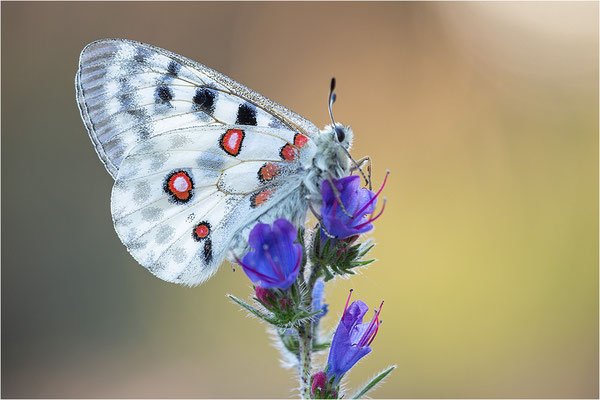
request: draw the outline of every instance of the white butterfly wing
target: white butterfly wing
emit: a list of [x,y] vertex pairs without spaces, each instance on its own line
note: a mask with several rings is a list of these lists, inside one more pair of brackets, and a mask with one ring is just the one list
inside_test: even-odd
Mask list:
[[243,248],[249,229],[258,221],[270,222],[281,216],[298,221],[304,221],[306,209],[300,187],[304,170],[302,165],[315,151],[313,141],[301,140],[287,129],[244,126],[195,126],[176,128],[148,138],[132,149],[122,161],[113,190],[111,206],[115,228],[120,238],[137,261],[162,280],[190,285],[200,284],[214,274],[231,247]]
[[81,114],[97,153],[112,176],[116,177],[123,159],[133,147],[147,139],[175,128],[228,125],[233,124],[278,128],[309,137],[318,133],[318,128],[308,120],[219,73],[205,66],[165,50],[143,43],[120,39],[104,39],[92,43],[85,47],[81,54],[76,80],[77,99]]

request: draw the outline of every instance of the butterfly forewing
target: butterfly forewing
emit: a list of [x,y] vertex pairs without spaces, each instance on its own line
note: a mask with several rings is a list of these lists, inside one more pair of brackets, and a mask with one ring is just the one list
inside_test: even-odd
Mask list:
[[82,51],[79,68],[76,78],[77,99],[82,116],[97,152],[111,175],[116,177],[122,161],[133,147],[151,137],[179,128],[206,126],[240,125],[277,128],[292,134],[298,133],[308,137],[319,132],[315,125],[297,114],[213,70],[186,58],[153,46],[137,42],[119,39],[107,39],[91,43]]

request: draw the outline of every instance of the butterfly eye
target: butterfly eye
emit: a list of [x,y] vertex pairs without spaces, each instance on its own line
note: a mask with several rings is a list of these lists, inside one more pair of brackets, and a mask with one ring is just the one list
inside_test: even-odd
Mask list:
[[345,137],[345,133],[343,129],[338,127],[336,127],[335,130],[337,139],[339,143],[342,143],[344,141]]

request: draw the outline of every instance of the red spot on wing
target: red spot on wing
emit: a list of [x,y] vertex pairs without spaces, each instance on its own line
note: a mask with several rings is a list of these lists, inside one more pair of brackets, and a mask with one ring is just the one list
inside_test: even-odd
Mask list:
[[199,225],[195,230],[195,232],[198,237],[203,238],[207,236],[209,232],[209,230],[207,226],[205,225]]
[[284,161],[294,161],[297,155],[295,148],[291,145],[287,144],[281,148],[280,153],[280,155]]
[[245,135],[244,131],[239,129],[229,129],[221,138],[219,143],[222,149],[229,154],[233,156],[236,156],[240,153],[241,145]]
[[258,173],[259,179],[260,181],[265,182],[269,181],[276,177],[278,174],[280,168],[276,164],[270,163],[266,163],[260,168]]
[[307,137],[301,134],[297,133],[294,137],[294,146],[300,148],[302,147],[307,143],[308,139]]
[[251,208],[255,208],[265,203],[273,193],[275,189],[271,188],[257,193],[251,196]]
[[199,222],[193,230],[193,238],[197,241],[201,241],[201,240],[206,238],[210,233],[210,224],[207,222]]
[[191,195],[191,190],[193,187],[192,182],[188,174],[184,171],[180,171],[173,174],[168,178],[167,185],[169,192],[181,200],[187,200]]

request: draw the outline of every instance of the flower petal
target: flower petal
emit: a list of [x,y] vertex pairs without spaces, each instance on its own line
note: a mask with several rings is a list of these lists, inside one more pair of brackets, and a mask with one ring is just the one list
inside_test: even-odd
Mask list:
[[252,248],[257,249],[262,248],[262,244],[266,237],[271,231],[270,225],[262,223],[257,223],[251,231],[249,236],[248,243]]
[[364,302],[357,300],[352,303],[347,309],[342,317],[341,322],[346,328],[349,333],[350,333],[353,327],[358,324],[361,324],[364,316],[368,310],[368,306]]
[[240,264],[249,278],[255,283],[260,282],[260,286],[266,289],[275,288],[288,289],[296,279],[299,272],[299,268],[302,258],[302,245],[293,242],[296,238],[296,228],[288,221],[284,219],[277,219],[271,228],[268,224],[258,223],[249,234],[249,244],[254,250],[246,254]]
[[334,383],[338,382],[345,373],[349,370],[364,356],[371,352],[371,348],[367,347],[361,348],[352,344],[349,334],[344,324],[340,323],[337,328],[333,338],[328,359],[328,366],[327,373],[328,377],[335,375],[335,379]]

